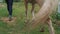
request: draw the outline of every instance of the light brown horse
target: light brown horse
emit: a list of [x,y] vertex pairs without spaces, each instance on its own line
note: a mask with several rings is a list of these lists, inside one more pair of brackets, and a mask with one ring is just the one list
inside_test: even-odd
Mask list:
[[35,28],[39,25],[41,24],[39,23],[44,23],[48,25],[49,30],[50,34],[55,34],[54,29],[52,25],[52,20],[51,22],[50,16],[53,12],[54,11],[56,10],[58,4],[58,0],[33,0],[36,1],[39,6],[41,6],[41,8],[37,14],[35,14],[35,18],[32,18],[31,22],[30,20],[29,22],[26,26],[25,28],[28,30],[28,34],[29,34],[30,30],[34,29]]

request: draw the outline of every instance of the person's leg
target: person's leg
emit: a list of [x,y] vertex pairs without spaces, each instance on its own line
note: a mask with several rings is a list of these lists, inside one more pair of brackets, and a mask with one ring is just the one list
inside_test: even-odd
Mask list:
[[9,12],[9,21],[11,21],[12,17],[12,10],[13,0],[6,0],[8,12]]
[[31,11],[32,15],[32,18],[35,18],[34,10],[35,6],[35,3],[32,3],[32,7]]

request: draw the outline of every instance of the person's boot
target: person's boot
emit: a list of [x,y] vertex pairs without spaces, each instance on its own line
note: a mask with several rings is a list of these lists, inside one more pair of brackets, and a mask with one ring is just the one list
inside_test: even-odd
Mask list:
[[12,19],[12,16],[10,14],[9,16],[9,21],[13,20]]

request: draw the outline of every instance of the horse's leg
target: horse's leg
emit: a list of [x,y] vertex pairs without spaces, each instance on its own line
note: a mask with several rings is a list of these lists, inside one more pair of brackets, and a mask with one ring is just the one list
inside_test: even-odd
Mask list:
[[49,29],[50,34],[55,34],[54,29],[52,25],[52,22],[50,18],[48,18],[47,22]]
[[26,14],[25,13],[26,18],[25,22],[27,22],[28,18],[28,13],[27,15],[28,9],[28,0],[24,0],[25,4],[24,2],[25,6],[25,10],[26,8],[25,12]]
[[12,10],[13,0],[8,1],[10,0],[6,0],[8,12],[9,12],[9,21],[13,20],[12,19]]
[[45,31],[44,27],[45,29],[45,24],[43,24],[40,30],[40,32],[44,32]]
[[35,3],[32,3],[32,7],[31,11],[32,15],[32,18],[36,18],[35,17],[34,13]]

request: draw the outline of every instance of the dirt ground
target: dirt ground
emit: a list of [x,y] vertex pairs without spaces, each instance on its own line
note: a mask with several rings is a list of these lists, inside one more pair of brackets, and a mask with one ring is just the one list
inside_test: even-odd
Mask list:
[[8,24],[9,25],[14,25],[16,21],[16,17],[12,17],[12,20],[10,22],[8,17],[2,17],[0,20]]

